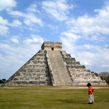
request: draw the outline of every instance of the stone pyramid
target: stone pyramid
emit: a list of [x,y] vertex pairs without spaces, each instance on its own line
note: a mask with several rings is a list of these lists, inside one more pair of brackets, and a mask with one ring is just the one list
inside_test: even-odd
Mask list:
[[79,62],[74,59],[76,58],[72,58],[71,55],[66,53],[66,51],[63,51],[62,48],[62,43],[60,42],[46,42],[46,41],[42,44],[41,48],[42,49],[38,52],[28,61],[16,72],[9,78],[5,84],[7,86],[36,86],[49,85],[58,86],[81,85],[85,85],[89,82],[94,85],[106,85],[106,82],[95,76],[95,74],[90,72],[90,70],[85,68],[85,66],[80,64]]

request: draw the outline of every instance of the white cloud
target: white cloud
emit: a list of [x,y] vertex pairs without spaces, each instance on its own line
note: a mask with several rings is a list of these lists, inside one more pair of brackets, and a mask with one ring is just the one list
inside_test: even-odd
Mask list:
[[7,35],[5,34],[9,33],[9,31],[8,27],[4,25],[0,25],[0,35]]
[[0,48],[3,49],[9,49],[11,47],[7,44],[0,43]]
[[37,5],[35,4],[31,4],[27,9],[28,12],[38,12],[39,13],[41,11],[37,10]]
[[70,29],[71,27],[70,31],[75,33],[88,34],[86,35],[98,33],[103,34],[109,34],[109,3],[101,9],[98,9],[97,11],[97,9],[93,12],[97,12],[96,16],[92,17],[91,17],[86,14],[77,18],[77,19],[72,18],[72,19],[66,22],[66,24],[67,24]]
[[14,26],[16,27],[22,25],[22,23],[18,20],[13,20],[13,22],[11,23],[8,22],[8,20],[4,19],[0,16],[0,25],[4,25],[5,27],[5,25]]
[[[101,46],[96,45],[98,46],[90,45],[81,45],[81,48],[79,45],[80,48],[77,47],[75,53],[75,55],[76,59],[80,61],[82,63],[80,64],[86,65],[86,68],[92,69],[96,72],[97,71],[98,72],[99,71],[100,72],[104,70],[105,72],[107,70],[109,66],[108,67],[109,63],[108,65],[109,59],[109,55],[108,57],[109,51],[109,49],[107,48],[105,48]],[[102,65],[103,69],[101,67]]]
[[[102,57],[105,61],[102,63],[106,64],[108,63],[104,63],[109,61],[109,48],[101,47],[98,49],[98,53],[100,54],[97,54],[101,56],[99,57],[102,61]],[[108,46],[109,46],[109,45],[108,44]]]
[[68,32],[64,32],[60,34],[65,36],[74,42],[81,38],[81,37],[82,36],[78,35]]
[[105,49],[109,49],[109,45],[105,45],[101,48]]
[[16,3],[17,4],[15,0],[0,0],[0,11],[1,11],[7,8],[16,7]]
[[82,44],[84,45],[76,46],[77,49],[86,50],[93,50],[93,51],[101,49],[100,48],[100,46],[87,44]]
[[102,67],[109,67],[109,65],[102,65]]
[[[24,40],[21,40],[19,36],[13,36],[10,38],[10,43],[8,39],[8,43],[0,43],[0,46],[1,50],[10,55],[14,57],[16,54],[16,56],[20,55],[24,55],[25,57],[25,53],[31,51],[31,53],[30,54],[34,52],[35,50],[39,50],[38,46],[39,48],[39,44],[40,46],[42,44],[44,40],[42,40],[44,39],[39,36],[35,35],[31,35],[31,38],[28,38]],[[19,43],[17,46],[13,45],[11,42],[18,43]],[[21,43],[20,43],[18,39],[20,39]]]
[[33,44],[34,45],[43,43],[44,41],[42,38],[36,35],[32,35],[32,39],[28,39],[24,40],[24,44]]
[[56,29],[55,28],[53,25],[49,24],[48,23],[48,27],[52,29]]
[[105,36],[100,36],[100,34],[97,35],[96,33],[95,35],[93,35],[89,38],[87,39],[93,41],[100,42],[105,40]]
[[13,22],[8,25],[16,27],[23,25],[22,24],[19,20],[14,20]]
[[17,44],[21,43],[19,41],[20,37],[18,36],[12,36],[10,39],[10,41],[16,44]]
[[[109,11],[109,2],[105,2],[105,7],[104,5],[102,9],[96,9],[93,11],[98,12],[98,16],[96,17],[100,17],[102,20],[102,18],[106,18],[106,20],[109,19],[109,13],[108,15]],[[108,25],[107,24],[107,26],[108,26]]]
[[81,52],[77,52],[76,54],[77,60],[78,60],[84,65],[92,65],[93,63],[92,62],[93,60],[91,59],[95,59],[96,56],[95,53],[92,53],[87,51],[83,51]]
[[24,28],[30,30],[34,32],[37,31],[35,32],[40,32],[40,30],[36,28],[30,27],[25,27],[27,26],[23,27]]
[[68,9],[69,10],[71,8],[73,8],[73,5],[67,5],[66,0],[58,0],[54,1],[43,1],[42,3],[42,7],[47,13],[51,15],[55,18],[60,21],[63,21],[67,19],[67,15],[65,15],[69,13]]
[[14,43],[18,43],[17,44],[19,43],[18,39],[14,38],[9,39]]
[[27,9],[27,11],[34,12],[38,11],[36,9],[37,5],[35,4],[31,4]]
[[65,32],[61,33],[60,39],[63,44],[63,48],[65,51],[66,49],[68,53],[73,54],[71,55],[75,57],[76,45],[75,44],[81,37],[82,36],[78,35],[68,32]]
[[7,26],[5,25],[8,25],[8,21],[5,19],[3,19],[0,15],[0,35],[6,35],[9,31],[7,30],[9,30]]
[[7,9],[8,14],[15,16],[25,17],[25,13],[20,12],[18,11],[14,11],[9,9],[8,11]]
[[43,26],[43,23],[40,18],[37,18],[35,14],[32,12],[27,13],[29,12],[25,13],[24,13],[17,11],[8,10],[8,12],[7,10],[8,14],[15,16],[23,17],[24,19],[24,23],[29,26],[33,26],[35,24],[39,24],[37,25]]
[[15,20],[11,23],[8,22],[8,20],[4,19],[0,16],[0,35],[7,35],[5,34],[9,33],[9,29],[8,26],[12,26],[17,27],[23,24],[18,20]]
[[33,24],[40,24],[38,25],[43,26],[43,21],[42,23],[41,19],[37,18],[33,13],[28,13],[25,17],[24,23],[29,26],[31,26]]
[[0,25],[7,25],[8,23],[9,22],[5,19],[3,19],[0,15]]

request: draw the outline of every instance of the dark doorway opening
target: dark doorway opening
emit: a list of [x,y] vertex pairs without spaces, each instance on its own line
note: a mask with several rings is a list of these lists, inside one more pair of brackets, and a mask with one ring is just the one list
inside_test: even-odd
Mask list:
[[54,47],[52,47],[51,50],[54,50]]

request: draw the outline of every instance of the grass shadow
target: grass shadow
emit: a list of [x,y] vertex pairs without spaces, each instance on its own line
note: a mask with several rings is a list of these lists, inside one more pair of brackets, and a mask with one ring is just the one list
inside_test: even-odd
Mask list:
[[69,104],[67,103],[72,104],[88,104],[88,101],[84,100],[71,99],[54,99],[56,100],[52,100],[54,101],[62,103],[66,103]]

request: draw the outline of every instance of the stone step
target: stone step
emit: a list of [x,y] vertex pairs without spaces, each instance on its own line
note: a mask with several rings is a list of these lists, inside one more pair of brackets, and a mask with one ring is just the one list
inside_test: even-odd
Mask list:
[[67,70],[63,60],[62,57],[61,53],[59,52],[61,51],[48,51],[50,50],[47,51],[48,57],[50,60],[51,65],[53,73],[53,75],[56,85],[72,85],[72,82]]

